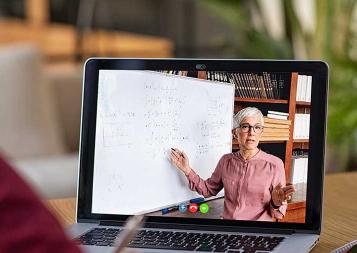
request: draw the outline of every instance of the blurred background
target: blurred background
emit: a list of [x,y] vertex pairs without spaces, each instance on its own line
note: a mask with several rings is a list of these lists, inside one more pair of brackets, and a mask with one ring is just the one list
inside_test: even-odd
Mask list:
[[91,56],[126,57],[173,57],[218,58],[318,59],[328,62],[330,71],[326,173],[357,170],[357,1],[353,0],[133,0],[0,0],[0,152],[7,157],[45,198],[58,198],[74,196],[76,187],[82,77],[82,66],[85,59]]

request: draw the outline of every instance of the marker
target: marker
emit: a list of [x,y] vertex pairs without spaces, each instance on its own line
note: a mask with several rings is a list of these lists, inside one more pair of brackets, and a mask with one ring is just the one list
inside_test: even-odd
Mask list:
[[189,202],[192,203],[200,203],[205,201],[206,200],[202,197],[198,197],[200,198],[195,198],[190,200]]
[[163,208],[162,211],[162,215],[164,215],[170,212],[175,211],[179,209],[179,206],[172,206],[174,207]]
[[[184,157],[183,153],[181,152],[179,152],[181,157]],[[176,152],[178,152],[176,149],[172,148],[170,149]]]

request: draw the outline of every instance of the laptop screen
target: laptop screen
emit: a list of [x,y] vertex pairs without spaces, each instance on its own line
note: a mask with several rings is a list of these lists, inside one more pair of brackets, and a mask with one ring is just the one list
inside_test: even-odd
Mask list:
[[180,217],[198,219],[306,223],[308,169],[309,161],[311,94],[314,73],[301,71],[235,71],[133,70],[99,69],[98,82],[91,210],[92,214],[126,215],[143,214],[156,217]]

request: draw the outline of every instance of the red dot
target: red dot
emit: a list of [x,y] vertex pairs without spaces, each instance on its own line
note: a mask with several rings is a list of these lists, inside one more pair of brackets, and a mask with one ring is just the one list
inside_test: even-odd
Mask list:
[[191,203],[189,206],[189,211],[192,213],[196,213],[198,210],[198,205],[195,203]]

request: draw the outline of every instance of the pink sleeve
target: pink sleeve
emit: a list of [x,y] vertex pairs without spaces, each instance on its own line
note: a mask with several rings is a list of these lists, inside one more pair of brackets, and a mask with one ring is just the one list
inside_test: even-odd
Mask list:
[[192,170],[191,171],[188,175],[187,177],[189,182],[189,188],[194,191],[195,191],[205,197],[215,196],[223,187],[222,178],[222,170],[224,166],[225,160],[223,156],[218,163],[215,170],[212,174],[211,177],[206,180],[204,180]]
[[[272,191],[272,189],[280,183],[281,183],[282,187],[285,187],[286,183],[285,176],[284,164],[279,158],[278,160],[275,164],[276,168],[275,169],[274,177],[273,179],[271,193]],[[284,204],[279,207],[280,208],[275,209],[270,202],[270,209],[272,217],[274,217],[278,219],[282,219],[285,215],[287,207],[287,203]]]

